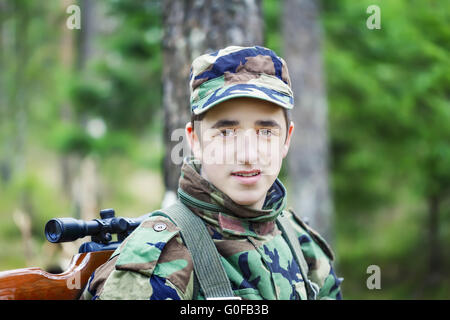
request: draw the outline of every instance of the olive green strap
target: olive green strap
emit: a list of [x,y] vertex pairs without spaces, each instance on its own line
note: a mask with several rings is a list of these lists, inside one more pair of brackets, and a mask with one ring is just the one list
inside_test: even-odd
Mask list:
[[[222,299],[240,299],[239,297],[235,297],[228,277],[220,260],[220,256],[214,243],[202,220],[178,200],[176,203],[164,209],[158,210],[168,216],[181,230],[181,235],[192,257],[194,269],[194,274],[197,278],[204,295],[207,300]],[[197,298],[194,295],[193,299]]]
[[318,291],[318,286],[307,278],[308,272],[308,266],[302,251],[299,240],[296,235],[288,218],[282,213],[278,216],[277,220],[277,224],[284,237],[290,248],[298,264],[302,277],[304,281],[307,294],[309,300],[316,300]]

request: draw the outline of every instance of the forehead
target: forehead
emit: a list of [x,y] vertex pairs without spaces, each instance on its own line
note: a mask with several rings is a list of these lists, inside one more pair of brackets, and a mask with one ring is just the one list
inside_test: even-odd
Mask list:
[[271,119],[283,122],[284,118],[282,107],[270,102],[258,99],[243,97],[241,98],[234,98],[221,103],[210,109],[205,116],[202,122],[207,126],[213,125],[217,121],[222,119],[237,120],[241,122],[263,120],[267,120]]

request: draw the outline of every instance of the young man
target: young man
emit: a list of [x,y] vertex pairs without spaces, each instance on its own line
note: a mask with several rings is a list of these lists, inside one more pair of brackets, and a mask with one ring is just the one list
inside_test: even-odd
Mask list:
[[[286,190],[277,177],[287,154],[294,127],[288,111],[293,108],[293,97],[286,63],[271,50],[260,47],[242,47],[232,46],[210,54],[202,55],[193,61],[190,80],[192,121],[186,125],[186,135],[194,156],[185,158],[181,171],[178,194],[180,201],[202,220],[214,243],[234,295],[246,299],[305,299],[309,297],[304,280],[311,282],[316,298],[341,299],[340,282],[332,268],[333,253],[323,239],[291,212],[286,209]],[[91,299],[205,299],[204,291],[195,289],[193,259],[183,240],[179,227],[168,218],[161,216],[152,216],[145,221],[127,238],[106,263],[96,270],[89,281],[82,298]],[[291,245],[285,239],[276,222],[280,215],[287,218],[307,264],[307,277],[302,271]]]

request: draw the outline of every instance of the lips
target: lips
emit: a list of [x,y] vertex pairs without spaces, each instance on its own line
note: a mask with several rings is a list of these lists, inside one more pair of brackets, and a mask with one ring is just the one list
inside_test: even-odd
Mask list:
[[244,170],[232,172],[231,175],[245,177],[251,177],[259,175],[261,172],[262,171],[258,169],[255,169],[251,170]]
[[235,171],[231,173],[231,176],[240,184],[249,186],[250,185],[254,185],[258,182],[262,175],[261,170],[257,169],[252,169],[254,170],[247,170]]

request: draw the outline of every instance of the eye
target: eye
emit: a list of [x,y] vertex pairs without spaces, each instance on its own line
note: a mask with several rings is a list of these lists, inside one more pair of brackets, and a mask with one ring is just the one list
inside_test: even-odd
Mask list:
[[272,130],[270,129],[258,129],[258,135],[261,135],[266,137],[270,137],[272,134]]
[[223,129],[221,130],[220,131],[220,135],[223,137],[231,137],[235,135],[235,129]]

